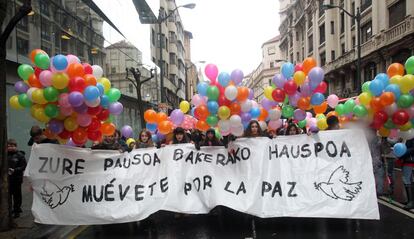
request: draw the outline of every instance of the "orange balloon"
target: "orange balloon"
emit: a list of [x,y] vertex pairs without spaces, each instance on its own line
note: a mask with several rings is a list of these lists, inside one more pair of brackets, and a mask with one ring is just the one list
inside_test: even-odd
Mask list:
[[317,106],[315,104],[313,107],[315,114],[321,114],[325,113],[326,109],[327,111],[328,105],[326,101],[321,104]]
[[110,123],[102,123],[100,130],[104,136],[110,136],[114,134],[115,133],[115,129],[116,129],[114,124]]
[[381,102],[380,97],[373,97],[370,103],[370,105],[374,112],[378,111],[382,109],[383,109],[384,106],[383,105]]
[[150,109],[144,112],[144,118],[147,123],[156,123],[156,120],[157,114],[154,110]]
[[268,114],[267,110],[262,107],[260,107],[261,113],[259,117],[258,118],[259,121],[265,121],[267,119],[268,115]]
[[307,75],[312,68],[317,66],[316,60],[314,58],[310,57],[306,58],[305,58],[302,64],[303,68],[303,72]]
[[84,71],[84,66],[83,68],[82,64],[76,62],[69,64],[69,65],[66,71],[70,78],[77,77],[77,76],[80,77],[84,76],[85,72]]
[[96,86],[97,82],[96,78],[91,74],[87,74],[83,76],[83,77],[85,81],[86,86]]
[[201,120],[205,120],[208,116],[209,114],[207,106],[203,105],[199,105],[195,110],[194,115],[197,119]]
[[310,101],[307,97],[303,97],[299,99],[297,103],[298,108],[302,110],[307,110],[310,106]]
[[200,130],[201,131],[206,131],[211,127],[203,120],[199,120],[198,122],[197,120],[196,127],[196,128]]
[[159,132],[163,134],[167,134],[171,132],[173,127],[173,126],[172,122],[165,120],[167,121],[162,121],[158,126],[158,128]]
[[34,63],[34,59],[35,57],[38,53],[47,54],[46,52],[40,49],[35,49],[33,50],[32,50],[29,56],[30,60],[31,58],[32,63]]
[[248,88],[243,86],[244,87],[238,87],[238,90],[237,99],[240,103],[241,102],[247,99],[249,95],[249,90]]
[[164,121],[168,120],[168,118],[167,114],[163,112],[160,112],[156,114],[156,120],[157,124],[159,124]]
[[49,139],[55,139],[56,137],[56,135],[52,132],[51,132],[49,128],[46,128],[43,132],[44,135]]
[[326,118],[329,118],[330,116],[334,116],[338,118],[339,117],[337,112],[335,111],[331,111],[327,113]]
[[387,72],[387,73],[390,78],[394,76],[394,75],[398,75],[403,76],[404,74],[404,66],[402,64],[398,63],[393,63],[388,67]]
[[341,116],[337,119],[339,119],[340,124],[343,124],[347,122],[348,120],[346,116]]
[[28,79],[28,82],[31,87],[42,88],[43,88],[43,87],[39,80],[36,76],[35,74],[31,74]]
[[395,99],[395,97],[393,93],[391,92],[383,92],[380,97],[381,104],[384,106],[388,106],[394,103]]
[[232,103],[231,103],[229,107],[231,112],[231,115],[240,114],[241,110],[241,106],[238,103],[234,102]]

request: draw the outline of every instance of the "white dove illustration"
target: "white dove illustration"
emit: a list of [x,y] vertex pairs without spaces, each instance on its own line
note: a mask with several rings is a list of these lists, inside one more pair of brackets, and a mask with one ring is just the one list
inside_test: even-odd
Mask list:
[[343,167],[345,166],[340,166],[333,172],[327,182],[314,183],[316,190],[320,190],[330,197],[334,199],[340,199],[348,201],[352,201],[353,199],[361,190],[362,181],[353,183],[349,182],[349,172]]
[[[51,208],[53,209],[60,205],[64,204],[68,198],[70,192],[74,192],[74,185],[71,184],[70,186],[65,186],[61,188],[55,184],[53,182],[54,187],[52,186],[54,188],[52,192],[46,190],[45,184],[42,188],[42,192],[40,193],[44,202]],[[50,190],[50,185],[49,188]]]

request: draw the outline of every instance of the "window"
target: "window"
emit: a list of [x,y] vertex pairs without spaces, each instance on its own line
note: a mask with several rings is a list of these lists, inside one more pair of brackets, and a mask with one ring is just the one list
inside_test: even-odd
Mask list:
[[8,39],[6,45],[7,43],[7,49],[11,49],[13,46],[13,36],[11,35]]
[[323,24],[319,27],[320,41],[320,45],[325,42],[325,24]]
[[324,2],[325,1],[321,0],[319,2],[319,17],[320,17],[324,14],[324,10],[323,6]]
[[41,39],[44,40],[50,41],[51,40],[50,23],[48,20],[42,17],[41,20]]
[[117,73],[116,72],[116,67],[111,67],[111,74]]
[[176,75],[174,74],[170,74],[169,77],[169,79],[173,85],[176,85]]
[[331,61],[334,61],[336,59],[335,52],[333,49],[331,52]]
[[357,71],[353,71],[353,88],[354,90],[358,90],[360,87],[360,83],[358,81]]
[[300,61],[300,53],[298,52],[296,52],[296,60],[299,61]]
[[272,60],[270,63],[270,68],[274,68],[274,62]]
[[372,2],[372,0],[361,0],[361,5],[360,3],[361,7],[361,12],[362,12],[366,9],[371,6]]
[[344,75],[341,75],[341,80],[340,78],[341,82],[341,90],[345,90],[346,86],[346,82],[345,77]]
[[312,19],[312,15],[311,12],[308,16],[308,28],[311,28],[313,23]]
[[369,63],[364,67],[364,81],[368,81],[373,80],[376,74],[376,64],[373,62]]
[[324,66],[326,63],[326,56],[325,52],[322,52],[320,55],[320,60],[321,66]]
[[356,44],[356,38],[354,35],[352,38],[352,48],[355,48]]
[[[355,2],[352,2],[351,5],[351,14],[355,16],[356,16],[355,7]],[[354,26],[355,24],[355,19],[351,18],[351,26]]]
[[133,93],[133,86],[130,82],[128,86],[129,90],[129,93]]
[[345,23],[344,25],[345,19],[344,12],[341,12],[340,17],[340,32],[341,34],[344,33],[345,29]]
[[291,53],[290,56],[290,62],[294,62],[293,55],[293,53]]
[[46,16],[50,16],[49,5],[49,1],[45,0],[40,0],[39,5],[41,14],[45,15]]
[[83,57],[84,55],[84,44],[82,42],[78,41],[77,42],[77,55]]
[[176,43],[177,37],[175,33],[176,32],[170,31],[169,34],[169,39],[170,43]]
[[332,21],[330,22],[331,30],[331,34],[334,34],[335,33],[334,28],[334,21]]
[[297,30],[295,33],[295,40],[298,41],[299,41],[299,34]]
[[370,39],[372,35],[372,22],[368,22],[368,23],[361,27],[361,43],[364,43]]
[[175,22],[175,15],[173,11],[171,10],[169,10],[169,15],[171,16],[168,17],[168,21],[171,22]]
[[345,47],[345,43],[342,43],[341,46],[341,54],[344,55],[346,51]]
[[23,39],[19,37],[17,37],[17,50],[18,54],[22,55],[27,56],[29,52],[29,41],[25,39]]
[[151,41],[153,46],[155,46],[155,33],[154,29],[151,29]]
[[268,50],[268,55],[272,55],[275,54],[275,47],[269,47]]
[[175,65],[176,63],[176,54],[174,53],[169,53],[169,57],[170,57],[169,61],[171,65]]
[[389,13],[389,27],[395,26],[396,25],[405,19],[406,15],[406,0],[401,0],[397,2],[388,9]]
[[313,35],[310,35],[308,38],[308,53],[311,53],[313,50]]
[[77,30],[78,34],[80,37],[84,37],[84,30],[83,25],[80,21],[77,25]]
[[23,31],[28,32],[29,30],[28,17],[26,16],[22,18],[17,25],[17,28]]

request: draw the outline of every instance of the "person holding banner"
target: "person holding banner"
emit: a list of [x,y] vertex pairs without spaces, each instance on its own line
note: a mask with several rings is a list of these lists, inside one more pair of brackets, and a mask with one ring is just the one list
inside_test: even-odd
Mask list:
[[260,137],[264,136],[264,135],[258,122],[259,121],[253,120],[251,120],[247,128],[246,127],[245,135],[243,136],[248,137]]
[[154,147],[154,145],[151,138],[151,132],[145,129],[143,129],[140,133],[135,148],[145,148]]
[[285,135],[296,135],[301,134],[301,130],[300,129],[296,124],[292,123],[290,123],[286,129],[286,131]]
[[177,127],[173,132],[173,138],[170,144],[181,144],[190,143],[183,128],[179,127]]
[[202,142],[201,146],[223,146],[223,143],[218,140],[215,135],[215,130],[211,128],[206,132],[206,139]]
[[111,136],[104,136],[104,138],[102,142],[96,145],[94,145],[90,148],[92,149],[109,150],[117,150],[121,152],[123,152],[123,150],[120,144],[115,140],[115,136],[113,135],[109,135]]

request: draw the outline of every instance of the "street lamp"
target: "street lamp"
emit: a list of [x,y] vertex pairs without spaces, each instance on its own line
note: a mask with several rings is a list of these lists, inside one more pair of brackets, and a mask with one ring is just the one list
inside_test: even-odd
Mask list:
[[[202,61],[198,61],[194,63],[190,61],[189,63],[191,64],[187,65],[186,63],[185,68],[185,81],[187,87],[188,81],[188,69],[192,68],[193,66],[196,67],[198,67],[194,64],[202,63],[203,64],[207,62],[203,60]],[[189,98],[188,92],[189,93],[186,89],[185,93],[185,97],[187,101]],[[194,81],[191,81],[190,88],[191,90],[192,82]]]
[[344,7],[333,5],[327,4],[323,4],[325,5],[322,5],[323,10],[334,9],[332,8],[337,8],[341,10],[354,20],[356,20],[357,24],[357,67],[356,65],[357,73],[357,80],[358,84],[361,84],[361,69],[360,71],[361,63],[361,31],[360,29],[361,15],[359,7],[358,6],[356,15],[350,13],[343,8]]
[[161,78],[160,79],[161,97],[161,100],[162,104],[165,100],[164,83],[164,69],[163,58],[162,41],[163,43],[162,34],[162,23],[164,22],[181,7],[191,9],[195,8],[196,4],[194,3],[189,3],[191,4],[187,4],[178,6],[170,12],[167,16],[163,17],[161,17],[162,11],[160,7],[159,11],[159,15],[157,20],[158,26],[159,46],[159,53],[160,55],[159,60],[160,60],[159,64],[160,70],[160,74]]

